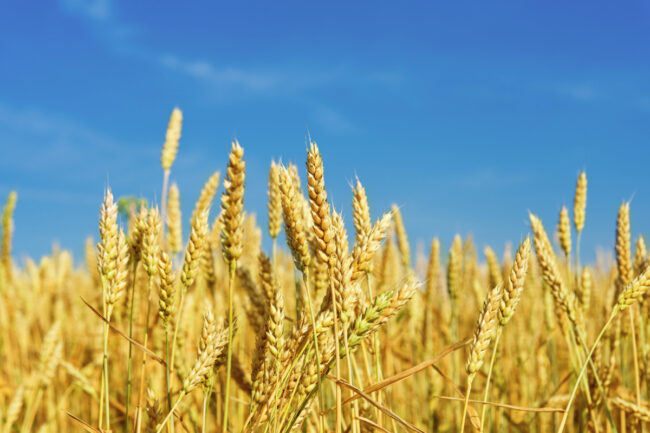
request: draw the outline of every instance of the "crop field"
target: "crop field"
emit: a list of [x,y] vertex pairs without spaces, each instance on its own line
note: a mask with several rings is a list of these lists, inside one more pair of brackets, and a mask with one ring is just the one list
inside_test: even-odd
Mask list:
[[[247,153],[235,139],[222,169],[206,179],[201,191],[185,191],[170,180],[182,133],[182,112],[172,110],[161,153],[160,204],[115,197],[109,186],[97,195],[98,229],[95,238],[86,240],[85,262],[74,263],[71,252],[58,249],[38,262],[12,258],[12,236],[20,191],[10,193],[3,208],[0,262],[0,433],[27,432],[243,433],[602,432],[643,432],[650,420],[650,329],[648,325],[650,272],[644,238],[631,239],[630,202],[623,202],[610,228],[615,237],[614,260],[581,261],[580,237],[589,219],[587,172],[582,172],[566,189],[575,195],[573,206],[559,208],[557,221],[542,221],[535,214],[547,209],[526,209],[529,235],[502,251],[477,246],[467,233],[459,233],[450,245],[442,245],[433,228],[427,253],[413,254],[400,208],[370,209],[362,178],[353,183],[349,196],[353,211],[348,224],[327,199],[326,174],[318,144],[309,142],[304,161],[293,163],[268,162],[268,215],[255,215],[246,211]],[[181,214],[180,201],[195,202],[191,215]]]

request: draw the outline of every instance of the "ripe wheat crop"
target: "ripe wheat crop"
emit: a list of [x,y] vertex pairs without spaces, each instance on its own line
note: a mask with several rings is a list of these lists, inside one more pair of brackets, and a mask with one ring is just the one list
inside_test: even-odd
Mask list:
[[[13,210],[20,205],[16,192],[9,195],[3,210],[0,269],[0,433],[87,431],[91,432],[356,433],[381,432],[644,432],[650,422],[650,331],[648,324],[650,275],[645,239],[631,239],[631,203],[622,203],[612,229],[615,260],[585,265],[580,259],[580,237],[589,220],[586,172],[578,175],[573,210],[562,206],[556,224],[545,223],[531,209],[529,232],[516,249],[500,252],[486,246],[482,255],[470,236],[457,235],[447,247],[434,237],[428,255],[412,253],[401,208],[370,210],[365,188],[357,178],[350,193],[354,233],[348,233],[342,215],[328,202],[326,171],[318,144],[309,142],[304,169],[271,161],[268,176],[268,214],[258,219],[246,210],[246,155],[243,145],[234,140],[222,170],[207,178],[201,191],[186,192],[170,179],[181,138],[183,114],[175,108],[169,121],[161,156],[161,205],[131,201],[121,217],[114,192],[109,187],[96,199],[99,213],[97,240],[87,239],[84,263],[75,264],[70,253],[59,249],[37,263],[29,259],[20,264],[12,259]],[[198,197],[190,218],[181,213],[180,202]],[[272,246],[265,252],[261,240],[268,235]]]

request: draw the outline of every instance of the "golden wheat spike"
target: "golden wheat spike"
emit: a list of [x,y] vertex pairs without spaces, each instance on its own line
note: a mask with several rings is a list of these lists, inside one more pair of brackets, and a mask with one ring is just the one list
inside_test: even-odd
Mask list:
[[170,117],[161,156],[161,164],[164,171],[169,171],[177,155],[181,133],[183,116],[181,110],[177,108],[174,108],[170,116]]
[[559,242],[562,249],[566,257],[569,257],[571,252],[571,232],[569,216],[566,206],[562,206],[560,213],[557,229]]
[[272,161],[269,172],[268,189],[268,226],[269,234],[274,240],[278,236],[281,230],[282,220],[282,206],[280,186],[280,166],[274,161]]
[[619,293],[623,288],[629,284],[633,277],[634,272],[631,257],[630,221],[630,210],[628,201],[620,205],[617,219],[615,251],[616,249],[616,258],[618,274],[617,279],[617,293]]
[[222,211],[223,209],[221,239],[224,257],[228,263],[232,263],[237,261],[241,255],[243,250],[243,206],[245,171],[245,161],[243,160],[244,150],[236,140],[232,144],[226,176],[224,183],[225,190],[222,199]]
[[581,233],[584,227],[586,210],[587,190],[587,179],[586,172],[584,171],[579,174],[576,186],[574,201],[574,225],[578,233]]

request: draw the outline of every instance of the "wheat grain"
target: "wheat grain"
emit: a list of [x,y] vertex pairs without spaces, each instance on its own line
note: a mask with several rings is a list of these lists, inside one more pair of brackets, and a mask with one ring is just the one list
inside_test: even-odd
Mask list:
[[0,253],[0,262],[3,267],[7,281],[11,282],[13,278],[13,272],[11,259],[12,237],[14,228],[13,215],[17,200],[17,192],[11,191],[8,197],[3,210],[2,221],[2,243]]
[[544,280],[549,287],[554,299],[556,306],[566,313],[568,318],[577,328],[581,328],[582,322],[575,304],[575,297],[573,293],[568,291],[563,282],[556,263],[555,256],[546,232],[540,219],[531,213],[529,215],[534,236],[534,243],[540,267],[542,269]]
[[488,268],[488,272],[489,278],[488,283],[488,287],[502,286],[503,284],[501,268],[497,257],[494,251],[489,247],[485,247],[484,252]]
[[578,233],[581,233],[584,227],[585,219],[586,208],[587,192],[587,179],[585,170],[579,174],[578,178],[575,191],[574,206],[574,225]]
[[274,240],[278,236],[281,230],[282,220],[282,205],[280,187],[280,166],[273,160],[270,167],[268,185],[268,224],[269,234]]
[[451,301],[452,309],[452,313],[456,310],[458,298],[460,294],[462,263],[462,241],[460,235],[455,235],[449,254],[447,268],[447,290]]
[[204,322],[199,343],[199,347],[197,353],[197,358],[190,372],[183,382],[182,390],[186,393],[188,393],[200,386],[202,386],[227,345],[228,337],[228,329],[218,329],[211,311],[208,309],[204,316]]
[[163,322],[164,326],[167,327],[173,314],[175,307],[175,302],[176,292],[175,283],[171,260],[167,253],[162,252],[160,256],[159,265],[160,286],[159,299],[159,308],[158,313]]
[[380,219],[376,221],[371,230],[364,235],[355,245],[352,255],[352,269],[351,282],[355,284],[361,277],[367,273],[372,272],[372,264],[375,254],[379,250],[381,243],[389,229],[392,217],[390,213],[386,213]]
[[509,277],[506,281],[503,291],[502,298],[500,302],[498,313],[499,322],[501,326],[505,326],[512,317],[519,302],[524,286],[529,260],[531,245],[529,237],[526,237],[518,249],[516,254],[515,261],[512,267]]
[[117,206],[114,202],[113,195],[109,187],[106,191],[100,212],[99,230],[100,238],[98,245],[98,267],[99,273],[105,281],[112,281],[115,277],[118,251],[117,247],[118,239],[117,212]]
[[647,265],[648,261],[647,255],[648,256],[645,242],[643,236],[639,235],[635,246],[634,263],[634,276],[639,275]]
[[470,354],[467,360],[466,367],[466,371],[470,379],[474,377],[481,367],[492,337],[496,331],[498,323],[498,314],[500,307],[503,291],[500,286],[495,286],[489,291],[478,319],[470,349]]
[[305,229],[304,220],[304,216],[299,199],[297,197],[298,191],[290,172],[285,168],[281,168],[280,181],[283,215],[287,243],[292,253],[294,259],[294,263],[297,269],[302,272],[310,265],[311,259]]
[[237,260],[242,254],[243,242],[243,205],[245,170],[245,163],[243,159],[244,150],[236,140],[232,144],[226,176],[224,183],[225,190],[222,199],[222,208],[223,212],[222,221],[223,225],[221,239],[224,257],[227,262],[231,263]]
[[307,163],[308,184],[309,202],[313,224],[313,231],[317,248],[315,256],[322,263],[330,263],[334,251],[333,232],[329,207],[325,186],[323,172],[323,162],[317,144],[312,142],[309,149]]
[[356,233],[356,244],[359,246],[368,235],[372,229],[372,226],[368,201],[365,189],[357,177],[355,187],[352,188],[353,192],[352,209],[353,207],[353,221]]
[[153,208],[148,211],[145,232],[143,233],[142,246],[142,254],[143,266],[149,277],[151,280],[158,272],[158,262],[160,250],[160,240],[159,236],[161,231],[161,223],[159,213],[157,208]]
[[177,254],[181,251],[183,242],[182,237],[182,217],[180,205],[180,194],[176,183],[172,183],[169,192],[167,204],[167,219],[166,223],[169,234],[167,238],[167,245],[170,251],[173,255]]
[[557,229],[560,245],[566,257],[569,257],[571,252],[571,232],[569,216],[566,206],[562,206],[560,213]]
[[183,116],[181,110],[177,108],[174,108],[171,114],[166,132],[165,143],[164,141],[161,157],[161,162],[162,168],[166,171],[170,169],[177,155],[181,133]]
[[616,236],[616,241],[615,245],[616,253],[616,258],[618,274],[617,279],[617,296],[621,290],[629,284],[633,277],[633,267],[631,259],[630,223],[629,212],[629,203],[625,202],[620,205],[617,219]]
[[[195,205],[191,218],[192,220],[202,213],[211,209],[213,199],[219,186],[220,172],[216,170],[208,179],[204,184]],[[242,177],[237,179],[237,183],[241,182],[240,186],[243,188],[243,171],[244,168],[243,161],[238,161],[236,171],[242,171],[236,175]],[[243,190],[242,188],[241,193],[243,197]],[[243,206],[243,202],[238,204]],[[234,149],[230,154],[233,155]],[[243,154],[243,150],[241,150],[242,156]]]
[[183,265],[180,276],[184,291],[191,287],[198,273],[199,265],[201,257],[204,251],[204,245],[207,240],[208,232],[207,219],[208,221],[208,210],[204,210],[197,218],[192,221],[190,235],[188,243],[186,247]]
[[636,278],[632,281],[624,288],[622,290],[616,301],[616,308],[622,311],[626,309],[631,305],[638,301],[646,292],[650,286],[650,266],[647,266],[645,270]]
[[591,296],[593,285],[593,278],[590,267],[584,267],[582,272],[581,277],[579,288],[578,297],[580,304],[584,311],[588,309],[590,304]]
[[403,219],[399,207],[393,204],[392,208],[392,212],[397,238],[397,242],[403,268],[405,274],[409,273],[411,260],[410,255],[410,246],[404,225]]

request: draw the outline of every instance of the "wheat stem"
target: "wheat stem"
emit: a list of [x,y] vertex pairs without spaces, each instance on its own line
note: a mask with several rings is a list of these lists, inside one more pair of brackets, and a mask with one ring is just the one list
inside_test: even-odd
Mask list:
[[[489,401],[489,392],[490,388],[491,378],[500,340],[503,328],[499,326],[495,337],[495,341],[486,380],[483,401]],[[481,415],[480,431],[483,431],[485,417],[488,405],[483,405]]]
[[236,260],[230,260],[229,265],[228,300],[228,332],[227,365],[225,383],[224,402],[222,428],[222,433],[226,433],[228,422],[230,383],[231,370],[232,366],[232,349],[233,327],[233,290],[236,267]]
[[634,315],[634,308],[629,308],[629,317],[630,321],[632,342],[634,366],[635,384],[637,405],[641,405],[640,375],[638,361],[638,351],[637,347],[635,326]]
[[469,404],[469,400],[473,379],[473,374],[472,376],[468,376],[467,383],[467,388],[464,402],[464,406],[462,414],[461,423],[461,427],[459,431],[462,433],[464,430],[466,419],[467,412]]
[[[315,315],[313,309],[313,305],[310,292],[310,275],[309,268],[305,267],[303,274],[303,278],[307,300],[311,324],[312,324],[312,333],[317,365],[320,366],[321,364],[321,360],[319,348],[317,335],[317,331],[315,319]],[[324,406],[324,399],[322,390],[319,386],[319,399],[318,403],[321,410]],[[319,433],[323,433],[323,422],[319,420]]]
[[105,312],[106,314],[106,322],[104,322],[103,347],[103,372],[104,378],[103,382],[104,386],[104,399],[106,416],[105,417],[105,424],[106,430],[110,430],[110,416],[109,412],[110,408],[109,403],[109,387],[108,364],[108,323],[110,322],[110,318],[112,310],[110,305]]
[[160,433],[170,418],[171,417],[183,398],[186,394],[186,390],[182,390],[180,393],[178,398],[176,402],[172,408],[157,428],[156,433]]
[[132,368],[132,352],[133,320],[135,297],[135,289],[138,259],[135,259],[133,265],[133,270],[130,300],[129,313],[129,344],[127,366],[127,384],[125,408],[125,431],[128,431],[129,412],[131,392]]
[[[144,395],[144,384],[146,375],[147,363],[148,357],[146,353],[143,353],[140,382],[137,411],[136,420],[136,432],[140,433],[141,430],[142,410]],[[145,320],[144,336],[143,345],[145,349],[147,348],[149,331],[150,312],[151,300],[151,287],[153,284],[153,278],[149,276],[147,287],[147,293],[146,300],[147,304]]]
[[618,310],[616,306],[608,320],[602,328],[586,358],[587,360],[583,363],[573,388],[569,396],[569,400],[566,407],[559,427],[557,433],[562,433],[568,419],[569,411],[575,397],[576,393],[586,369],[589,364],[588,360],[590,359],[603,336],[615,317]]
[[167,224],[166,216],[167,212],[167,204],[169,183],[170,169],[165,169],[164,171],[163,178],[161,210],[161,218],[163,230],[162,228],[161,233],[161,242],[164,246],[165,229],[164,228]]

